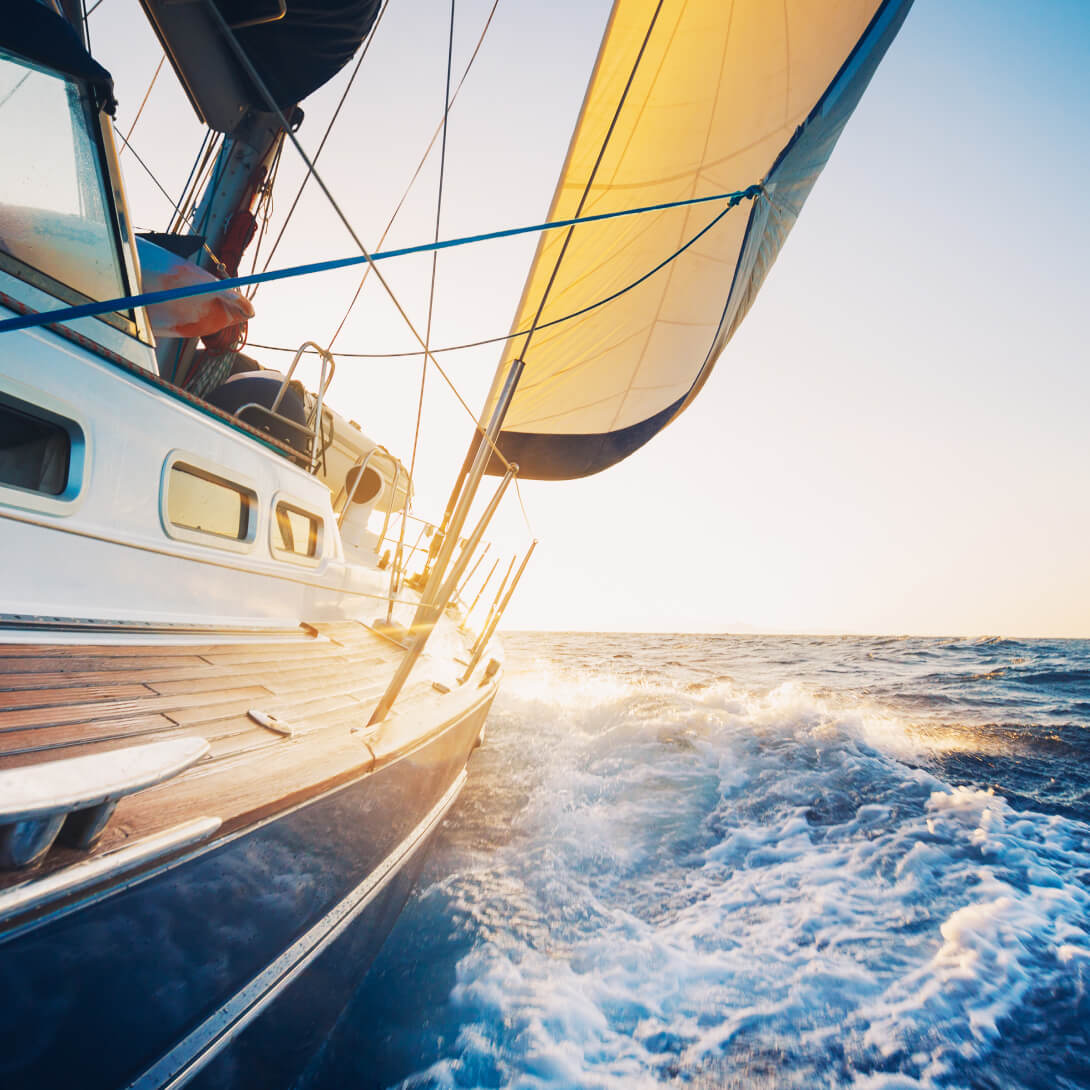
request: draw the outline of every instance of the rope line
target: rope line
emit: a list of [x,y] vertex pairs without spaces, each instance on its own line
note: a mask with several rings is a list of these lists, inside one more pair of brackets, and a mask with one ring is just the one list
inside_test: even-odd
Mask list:
[[166,57],[165,52],[160,59],[132,123],[124,138],[126,146],[122,148],[122,152],[125,150],[138,123],[165,62]]
[[[424,356],[421,367],[418,401],[409,469],[410,483],[414,478],[419,442],[428,366],[428,353],[431,339],[437,274],[438,251],[432,251],[432,259],[425,333]],[[455,24],[455,0],[451,0],[447,60],[438,184],[437,188],[434,241],[439,242],[444,185],[453,56],[453,43]],[[397,590],[398,571],[402,560],[407,519],[402,518],[399,536],[392,569],[393,592]]]
[[[570,321],[609,303],[637,287],[668,265],[693,245],[719,222],[727,212],[739,202],[735,201],[719,213],[704,227],[658,264],[635,280],[614,292],[580,309],[539,324],[537,328],[543,330]],[[431,349],[431,354],[454,352],[506,342],[525,335],[528,328],[472,342]],[[352,359],[384,359],[411,358],[421,354],[419,350],[390,353],[363,353],[337,352],[338,357]],[[294,353],[298,349],[257,343],[250,343],[250,347],[270,351]]]
[[[384,0],[348,80],[302,181],[299,186],[288,211],[263,265],[263,271],[267,271],[282,240],[305,189],[313,174],[313,166],[321,155],[365,59],[388,6],[389,0]],[[257,255],[255,251],[254,267],[256,268]],[[250,297],[253,298],[256,293],[256,288]]]
[[[389,219],[376,246],[381,247],[384,243],[425,164],[431,153],[436,141],[444,130],[446,119],[445,114],[436,127],[428,144]],[[447,113],[452,109],[482,46],[500,1],[494,0],[481,32],[454,91],[449,97]],[[364,287],[370,270],[369,265],[364,271],[350,302],[327,346],[327,351],[332,351],[333,345],[342,331]]]
[[[374,269],[377,278],[406,325],[464,408],[473,420],[478,431],[484,436],[484,430],[474,413],[437,360],[430,356],[425,342],[392,287],[375,264],[372,255],[364,245],[352,224],[302,146],[267,86],[242,48],[218,7],[209,2],[207,7],[249,78],[261,93],[321,190],[359,250],[361,255],[354,263],[366,262],[369,267]],[[510,465],[492,441],[488,440],[490,446],[506,467]],[[260,280],[251,279],[250,283],[260,283]],[[0,333],[5,330],[0,323]]]
[[[203,295],[257,283],[288,279],[401,257],[447,249],[526,234],[689,206],[725,201],[729,205],[704,229],[638,281],[604,299],[563,318],[540,324],[538,329],[578,316],[617,297],[644,280],[688,248],[724,215],[743,200],[756,198],[764,192],[763,185],[755,184],[744,190],[686,199],[635,208],[501,230],[369,254],[313,263],[158,291],[142,293],[22,315],[0,321],[0,333],[29,328],[178,299]],[[493,343],[526,333],[519,333],[475,343]],[[431,357],[438,350],[427,350]],[[392,355],[418,355],[414,353]]]
[[131,151],[134,157],[153,183],[173,208],[177,212],[181,200],[176,201],[165,188],[145,161],[135,150],[131,145],[127,136],[118,132],[116,134],[123,144],[119,154],[127,150]]
[[[575,212],[576,218],[581,215],[624,106],[662,8],[663,0],[659,0],[654,11],[607,130],[604,136],[595,161],[589,174]],[[519,356],[525,360],[532,339],[537,329],[545,307],[574,233],[574,225],[568,229],[543,292]]]

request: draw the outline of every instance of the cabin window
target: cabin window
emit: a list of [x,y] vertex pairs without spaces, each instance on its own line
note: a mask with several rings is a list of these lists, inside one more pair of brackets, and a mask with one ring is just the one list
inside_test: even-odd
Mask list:
[[172,526],[236,541],[248,541],[251,537],[257,496],[250,490],[185,463],[177,462],[170,466],[167,483],[166,508],[167,517]]
[[3,400],[0,404],[0,485],[12,487],[49,496],[60,496],[68,488],[72,450],[72,431],[80,434],[75,423],[68,426],[35,412],[33,407],[21,402],[13,403]]
[[[33,271],[86,297],[105,300],[126,294],[99,150],[91,134],[90,119],[76,82],[47,72],[0,50],[0,145],[5,149],[0,158],[0,267],[33,283],[42,280]],[[52,285],[37,283],[48,290]]]
[[275,515],[272,531],[274,552],[287,553],[304,558],[317,557],[319,545],[319,533],[321,522],[319,518],[288,503],[278,502],[275,507]]

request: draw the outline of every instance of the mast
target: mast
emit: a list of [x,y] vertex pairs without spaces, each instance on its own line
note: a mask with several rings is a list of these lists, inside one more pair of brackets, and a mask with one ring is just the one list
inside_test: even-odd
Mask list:
[[211,180],[198,202],[192,217],[192,229],[204,239],[207,249],[202,248],[198,263],[214,272],[223,270],[227,276],[237,275],[242,255],[255,233],[254,205],[266,186],[273,162],[283,142],[284,133],[277,116],[252,110],[232,134],[226,136],[211,173]]
[[499,502],[518,469],[516,465],[508,464],[504,477],[445,581],[444,577],[487,465],[524,367],[521,359],[516,359],[511,365],[466,477],[440,549],[430,573],[410,629],[411,639],[405,654],[370,720],[369,726],[381,722],[389,712],[419,658],[436,623],[449,602]]

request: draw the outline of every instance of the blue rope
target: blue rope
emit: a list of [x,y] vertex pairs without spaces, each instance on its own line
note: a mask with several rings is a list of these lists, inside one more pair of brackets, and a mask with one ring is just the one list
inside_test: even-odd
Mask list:
[[[628,283],[623,287],[577,310],[538,324],[538,330],[545,329],[568,322],[608,304],[639,286],[671,263],[689,249],[715,226],[735,206],[732,204],[719,212],[700,230],[684,242],[673,252],[635,280]],[[500,336],[427,350],[428,356],[459,351],[506,342],[524,335],[530,330],[526,327]],[[334,353],[338,358],[375,359],[391,359],[410,358],[426,354],[423,349],[408,351],[380,353],[364,353],[341,351]],[[248,348],[287,353],[295,353],[297,348],[259,343],[247,341]],[[308,353],[316,350],[307,348]]]
[[759,184],[740,191],[686,199],[619,211],[596,214],[485,233],[375,253],[367,257],[362,255],[268,271],[165,290],[138,294],[24,315],[0,321],[0,333],[29,328],[178,299],[216,293],[224,290],[340,269],[371,262],[452,248],[492,240],[629,216],[721,201],[728,201],[724,214],[745,199],[754,199],[764,191]]

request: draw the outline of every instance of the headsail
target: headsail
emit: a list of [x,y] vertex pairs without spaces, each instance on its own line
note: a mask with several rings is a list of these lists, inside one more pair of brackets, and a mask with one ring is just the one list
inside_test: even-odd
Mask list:
[[234,34],[246,56],[282,111],[289,109],[331,79],[353,56],[376,19],[380,0],[193,0],[183,3],[172,0],[140,0],[201,120],[217,131],[232,132],[250,108],[268,111],[267,101],[240,64],[237,56],[224,37],[212,3]]
[[762,182],[763,194],[725,215],[667,266],[615,300],[572,321],[547,324],[590,306],[638,280],[704,230],[723,208],[701,205],[600,223],[551,232],[540,243],[513,329],[528,330],[545,298],[539,325],[526,351],[524,336],[511,339],[498,374],[521,354],[527,365],[498,445],[526,479],[568,479],[596,473],[629,455],[679,414],[694,397],[751,304],[851,113],[907,13],[912,0],[646,0],[616,0],[549,216],[550,221],[745,189]]

